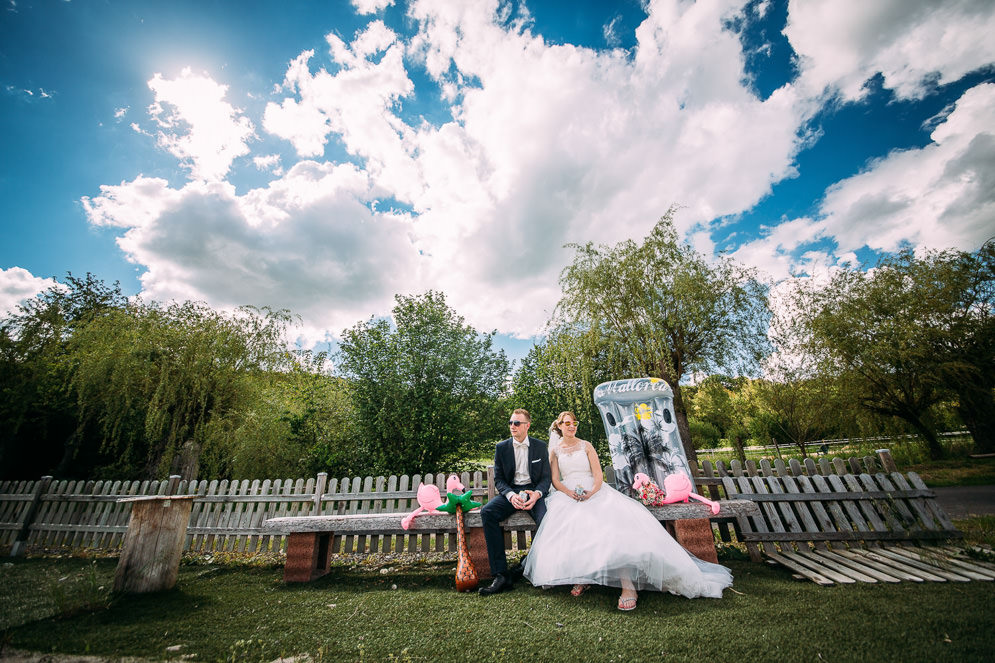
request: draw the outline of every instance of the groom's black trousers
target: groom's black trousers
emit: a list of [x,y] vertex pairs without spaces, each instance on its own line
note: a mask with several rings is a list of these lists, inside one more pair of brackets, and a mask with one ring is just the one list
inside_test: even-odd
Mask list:
[[[491,574],[495,576],[507,572],[507,564],[505,551],[504,530],[499,524],[518,510],[508,500],[505,496],[499,494],[487,502],[481,509],[481,517],[488,555]],[[541,497],[531,509],[522,512],[529,514],[539,526],[546,512],[545,497]],[[523,485],[512,485],[511,488],[517,492],[523,490],[534,490],[534,483]]]

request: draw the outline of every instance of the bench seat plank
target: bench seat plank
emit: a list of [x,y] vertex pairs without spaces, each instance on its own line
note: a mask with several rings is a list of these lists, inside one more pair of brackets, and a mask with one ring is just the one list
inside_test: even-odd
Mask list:
[[[455,516],[440,512],[422,514],[414,520],[409,530],[404,530],[400,525],[403,513],[380,513],[320,516],[281,517],[268,519],[263,524],[263,530],[272,533],[316,532],[334,532],[338,534],[356,534],[376,532],[380,534],[413,535],[420,533],[456,532]],[[721,511],[714,516],[707,505],[700,503],[682,503],[646,508],[660,521],[706,518],[732,518],[758,514],[758,506],[750,500],[719,500]],[[511,516],[502,523],[505,530],[514,531],[525,529],[535,529],[535,524],[531,517],[523,512]],[[465,514],[467,527],[481,527],[482,523],[478,509]]]

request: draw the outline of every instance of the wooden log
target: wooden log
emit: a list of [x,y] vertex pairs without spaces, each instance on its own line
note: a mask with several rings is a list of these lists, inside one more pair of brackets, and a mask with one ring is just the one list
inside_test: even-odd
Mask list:
[[168,590],[176,584],[180,559],[194,496],[127,498],[121,501],[132,501],[132,512],[121,556],[116,569],[113,587],[116,592],[141,593]]

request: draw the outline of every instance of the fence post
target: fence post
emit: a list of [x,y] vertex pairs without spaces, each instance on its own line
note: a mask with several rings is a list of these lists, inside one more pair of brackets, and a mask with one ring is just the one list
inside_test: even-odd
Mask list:
[[322,511],[322,499],[327,483],[328,474],[325,472],[320,472],[317,476],[313,501],[314,505],[313,510],[313,514],[317,515],[321,515]]
[[181,479],[181,475],[170,475],[168,479],[168,483],[165,495],[171,496],[175,494],[176,490]]
[[898,472],[898,468],[891,455],[889,449],[877,449],[876,453],[880,461],[885,472],[890,473]]
[[487,468],[487,495],[488,501],[494,498],[496,494],[496,488],[494,484],[494,466],[490,464]]
[[10,554],[11,557],[19,557],[23,555],[25,550],[30,531],[30,526],[33,522],[39,509],[41,500],[41,495],[46,492],[53,477],[48,475],[42,477],[36,485],[32,495],[32,499],[21,520],[19,530],[16,539],[13,544]]

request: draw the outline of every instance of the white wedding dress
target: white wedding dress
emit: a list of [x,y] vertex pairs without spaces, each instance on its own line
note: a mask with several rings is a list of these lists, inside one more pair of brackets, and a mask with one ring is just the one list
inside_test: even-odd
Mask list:
[[[621,578],[628,576],[636,589],[665,591],[690,598],[703,597],[720,598],[724,589],[732,584],[732,575],[726,567],[697,559],[686,551],[640,502],[622,494],[604,482],[599,491],[585,501],[576,501],[567,494],[552,492],[547,499],[547,512],[535,536],[524,567],[524,576],[535,586],[586,584],[622,587]],[[570,488],[581,486],[587,490],[593,489],[594,479],[584,445],[567,453],[554,447],[563,484]]]

